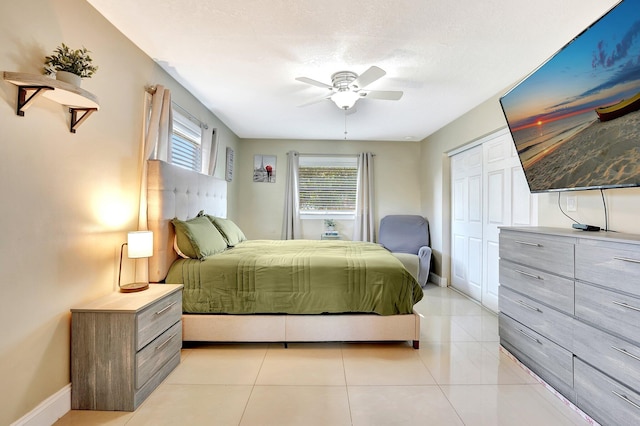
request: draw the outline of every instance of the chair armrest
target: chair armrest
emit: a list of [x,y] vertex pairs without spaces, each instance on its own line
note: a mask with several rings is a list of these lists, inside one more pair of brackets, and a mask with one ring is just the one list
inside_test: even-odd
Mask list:
[[424,287],[428,281],[430,269],[432,251],[431,247],[426,246],[422,246],[418,251],[419,263],[419,272],[418,281],[420,285]]

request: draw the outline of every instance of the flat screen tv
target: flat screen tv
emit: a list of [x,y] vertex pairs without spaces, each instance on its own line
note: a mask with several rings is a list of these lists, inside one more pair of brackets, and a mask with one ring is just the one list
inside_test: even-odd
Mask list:
[[624,0],[566,45],[552,57],[501,98],[500,102],[518,153],[531,192],[614,188],[640,186],[640,0]]

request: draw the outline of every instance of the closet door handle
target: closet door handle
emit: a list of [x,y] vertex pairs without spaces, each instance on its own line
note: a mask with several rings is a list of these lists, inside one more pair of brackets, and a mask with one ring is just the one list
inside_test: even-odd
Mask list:
[[524,241],[516,240],[515,242],[519,244],[530,246],[539,247],[543,247],[543,245],[538,243],[533,243]]
[[640,357],[637,356],[629,352],[623,348],[620,348],[615,346],[611,346],[611,348],[621,353],[638,361],[640,361]]
[[543,280],[545,279],[537,275],[530,273],[517,269],[514,271],[522,275],[533,278],[539,280]]
[[518,332],[527,338],[539,344],[542,344],[536,337],[532,336],[520,329],[517,329]]
[[633,263],[640,264],[640,259],[629,258],[625,257],[619,257],[618,256],[614,257],[615,260],[619,260],[621,261]]
[[518,300],[517,303],[526,308],[536,312],[542,313],[542,311],[538,308],[534,306],[528,304],[522,301],[523,300]]
[[635,306],[630,305],[624,302],[612,301],[613,304],[629,309],[640,312],[640,308]]
[[178,302],[174,301],[159,311],[155,312],[155,315],[159,315],[163,313],[169,309],[177,303]]
[[640,405],[639,405],[632,401],[626,396],[619,393],[613,390],[611,392],[616,396],[634,407],[639,410],[640,410]]

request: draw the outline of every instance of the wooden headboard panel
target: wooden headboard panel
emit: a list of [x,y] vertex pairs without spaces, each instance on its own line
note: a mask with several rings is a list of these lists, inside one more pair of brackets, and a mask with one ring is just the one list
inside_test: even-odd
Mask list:
[[149,282],[160,282],[166,277],[169,267],[178,256],[173,249],[174,230],[170,220],[176,217],[182,220],[195,217],[201,209],[208,214],[226,218],[227,214],[227,184],[225,180],[185,169],[159,160],[149,160],[147,176],[147,215],[148,227],[154,234],[154,254],[149,260]]

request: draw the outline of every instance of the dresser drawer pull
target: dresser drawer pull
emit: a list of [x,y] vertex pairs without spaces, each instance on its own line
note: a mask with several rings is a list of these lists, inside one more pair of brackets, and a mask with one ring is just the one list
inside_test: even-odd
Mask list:
[[520,329],[517,329],[518,332],[529,339],[539,344],[542,344],[536,337],[532,336]]
[[612,301],[613,304],[629,309],[640,312],[640,308],[630,305],[624,302]]
[[623,348],[619,348],[615,346],[611,346],[611,348],[617,351],[634,359],[638,361],[640,361],[640,357],[637,356],[629,352]]
[[514,271],[522,275],[533,278],[539,280],[544,280],[543,278],[537,275],[520,270],[516,269]]
[[614,257],[614,260],[618,260],[628,262],[640,264],[640,259],[629,258],[623,257],[616,257],[618,256]]
[[524,241],[516,240],[515,242],[519,244],[530,246],[539,247],[543,247],[543,245],[538,243],[533,243]]
[[175,333],[170,336],[169,337],[166,341],[156,347],[156,350],[160,350],[161,349],[173,339],[177,334],[178,333]]
[[626,396],[619,393],[613,390],[611,392],[616,396],[634,407],[640,410],[640,405],[637,404],[632,401]]
[[526,308],[536,312],[542,312],[540,309],[534,306],[530,305],[526,303],[521,300],[518,300],[517,303]]
[[163,313],[169,309],[177,303],[175,300],[174,302],[170,303],[170,304],[159,311],[155,312],[156,315],[159,315]]

